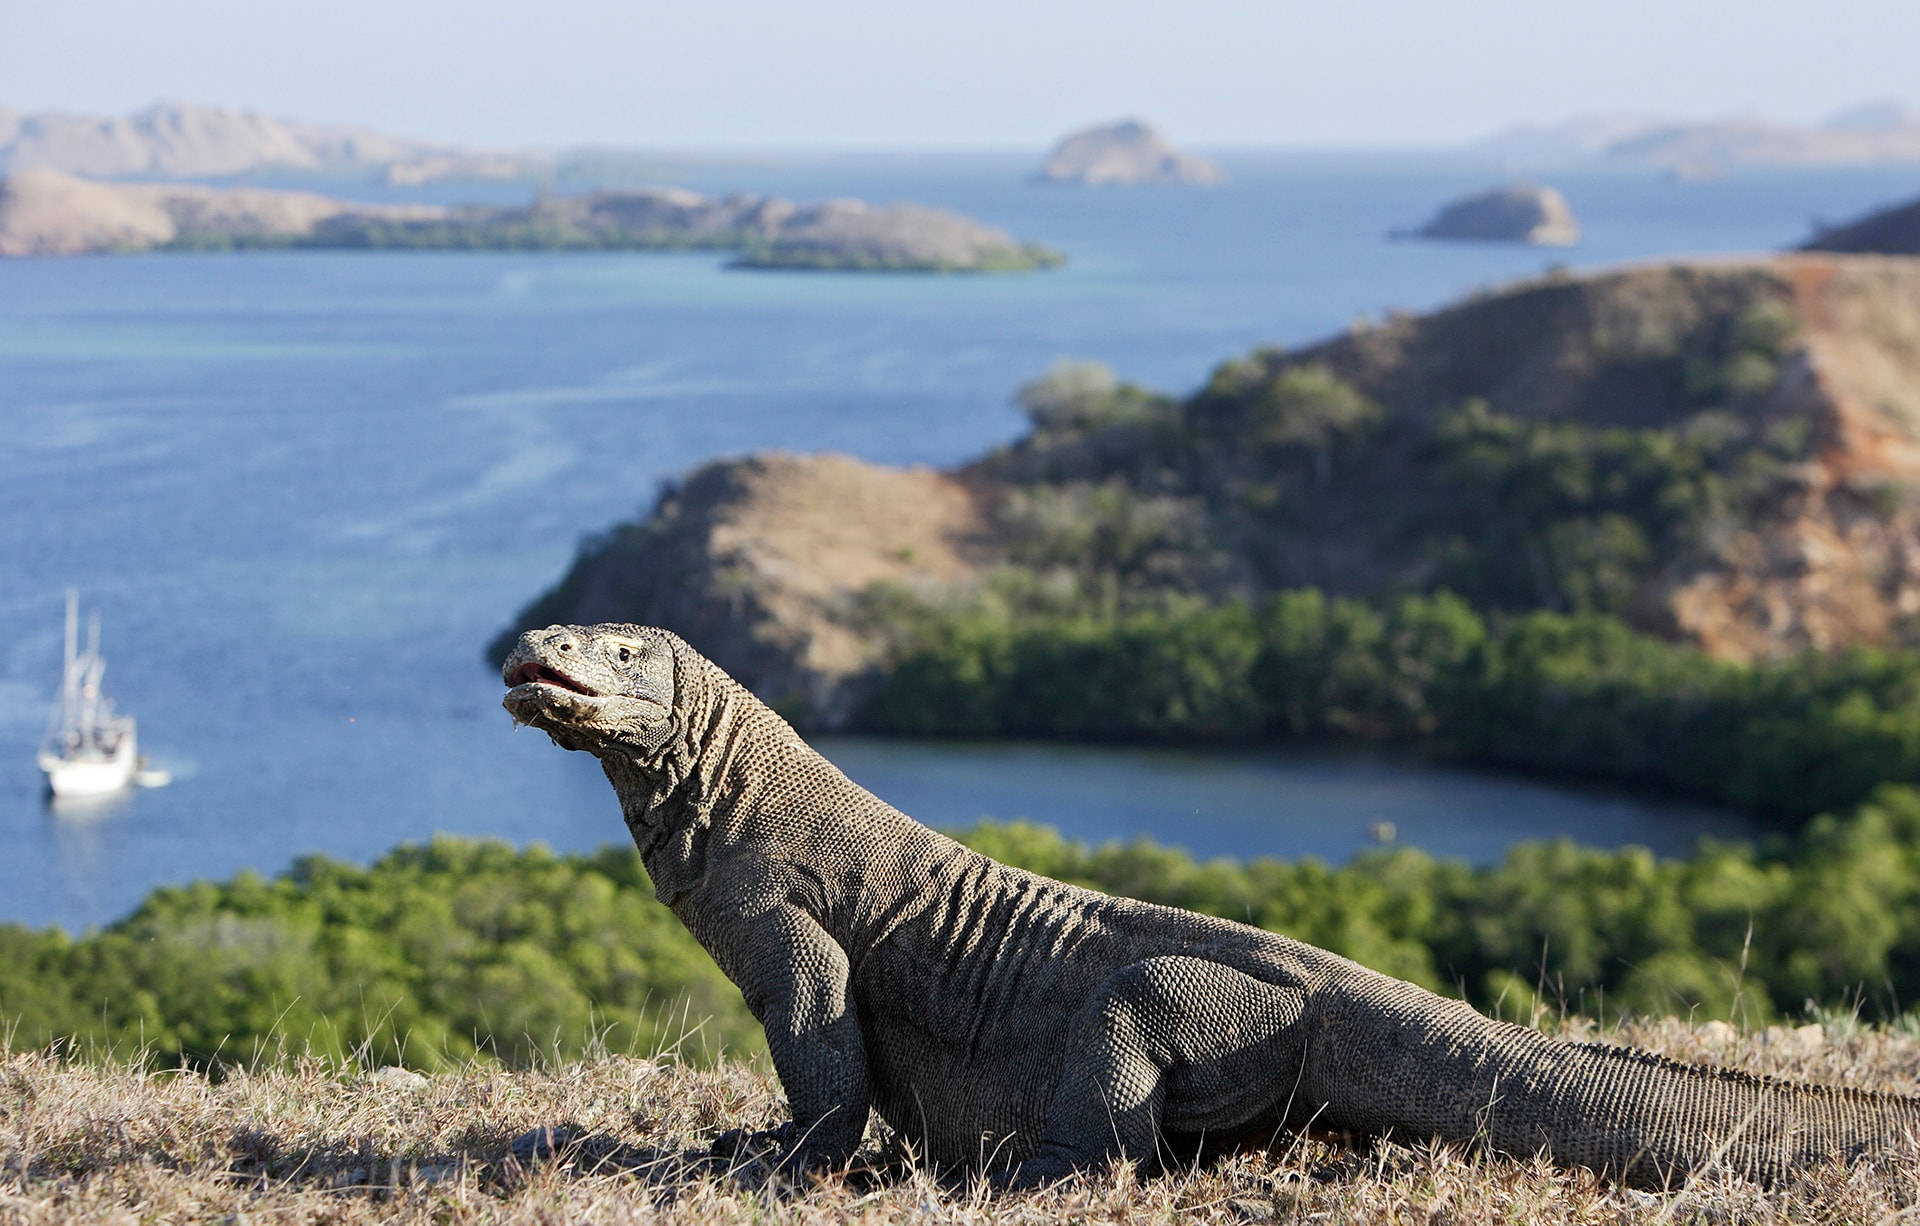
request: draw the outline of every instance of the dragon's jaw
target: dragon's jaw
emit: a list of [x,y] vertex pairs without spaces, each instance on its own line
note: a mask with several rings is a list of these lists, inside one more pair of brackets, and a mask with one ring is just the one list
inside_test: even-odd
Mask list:
[[593,736],[598,726],[611,722],[609,706],[618,700],[564,687],[544,681],[532,681],[513,686],[503,698],[503,705],[517,723],[534,726],[550,732],[571,732]]
[[626,759],[653,753],[664,741],[673,722],[673,659],[667,646],[633,635],[631,627],[553,627],[526,633],[502,667],[502,677],[508,688],[502,704],[517,722],[547,732],[561,747]]
[[572,655],[562,660],[524,643],[504,667],[504,679],[509,688],[502,702],[517,724],[534,726],[557,736],[568,733],[593,735],[596,725],[607,723],[609,695],[581,677],[593,669],[580,667],[585,662]]
[[559,669],[537,661],[527,661],[515,669],[509,680],[509,686],[515,690],[530,684],[552,686],[586,696],[598,696],[597,691],[569,676]]
[[506,678],[510,687],[502,702],[516,723],[536,727],[559,739],[594,738],[600,727],[609,722],[611,699],[551,664],[538,660],[527,660],[512,668]]

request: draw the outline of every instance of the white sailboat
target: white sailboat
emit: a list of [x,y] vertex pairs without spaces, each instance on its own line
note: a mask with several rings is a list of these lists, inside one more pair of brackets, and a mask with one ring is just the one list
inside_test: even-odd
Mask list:
[[138,755],[135,719],[129,715],[116,715],[102,688],[105,664],[99,650],[99,620],[97,612],[90,617],[85,651],[78,650],[78,593],[69,590],[65,632],[65,663],[59,699],[51,713],[47,734],[38,756],[39,767],[47,774],[50,791],[58,797],[107,795],[137,783],[154,787],[166,782],[165,772],[148,769]]

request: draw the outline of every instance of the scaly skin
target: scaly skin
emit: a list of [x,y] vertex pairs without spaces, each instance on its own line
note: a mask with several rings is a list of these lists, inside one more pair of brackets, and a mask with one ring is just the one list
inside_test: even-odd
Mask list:
[[1288,938],[1232,922],[1096,893],[999,864],[904,816],[846,778],[764,705],[671,633],[632,624],[549,628],[524,634],[504,667],[512,716],[600,759],[659,895],[717,961],[762,1023],[795,1119],[775,1136],[788,1167],[845,1163],[860,1145],[871,1106],[935,1165],[990,1170],[1001,1185],[1029,1187],[1128,1157],[1149,1164],[1209,1137],[1244,1137],[1304,1126],[1481,1142],[1511,1155],[1542,1153],[1647,1187],[1669,1184],[1715,1160],[1766,1183],[1825,1161],[1883,1151],[1920,1132],[1920,1099],[1780,1081],[1606,1046],[1555,1041]]

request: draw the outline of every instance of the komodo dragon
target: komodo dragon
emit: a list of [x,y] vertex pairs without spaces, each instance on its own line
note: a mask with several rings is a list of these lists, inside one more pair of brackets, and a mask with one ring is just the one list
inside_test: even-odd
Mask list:
[[720,965],[762,1024],[794,1119],[761,1139],[788,1169],[847,1162],[862,1141],[870,1105],[936,1166],[987,1170],[1002,1187],[1041,1185],[1126,1157],[1150,1165],[1205,1138],[1243,1137],[1303,1126],[1482,1142],[1512,1155],[1544,1154],[1643,1186],[1664,1186],[1715,1160],[1766,1183],[1827,1160],[1880,1152],[1920,1133],[1920,1099],[1771,1079],[1604,1045],[1556,1041],[1289,938],[1233,922],[1098,893],[1000,864],[886,806],[806,745],[784,720],[670,632],[617,623],[526,632],[504,665],[507,711],[567,748],[599,757],[658,894]]

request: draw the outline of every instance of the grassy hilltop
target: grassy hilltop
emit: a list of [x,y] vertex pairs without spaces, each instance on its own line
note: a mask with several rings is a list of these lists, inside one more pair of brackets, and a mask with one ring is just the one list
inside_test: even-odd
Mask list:
[[[0,1047],[0,1218],[17,1222],[180,1221],[372,1223],[561,1222],[1160,1222],[1555,1223],[1703,1221],[1868,1222],[1898,1219],[1920,1180],[1920,1155],[1906,1154],[1866,1170],[1823,1169],[1772,1193],[1709,1172],[1678,1194],[1658,1195],[1603,1185],[1581,1172],[1392,1141],[1352,1150],[1315,1137],[1283,1138],[1272,1148],[1149,1181],[1125,1170],[1068,1188],[999,1198],[903,1166],[883,1135],[850,1172],[783,1193],[752,1177],[723,1179],[712,1166],[674,1161],[727,1127],[774,1122],[783,1110],[765,1071],[733,1063],[714,1070],[598,1052],[576,1063],[519,1071],[468,1063],[429,1077],[369,1066],[334,1072],[312,1064],[273,1066],[212,1081],[196,1074],[71,1064]],[[1731,1063],[1779,1075],[1913,1090],[1920,1045],[1910,1036],[1837,1023],[1748,1036],[1672,1021],[1600,1032],[1579,1021],[1554,1027],[1569,1037],[1629,1043],[1677,1058]],[[582,1137],[559,1163],[523,1164],[508,1152],[512,1137],[564,1121]]]

